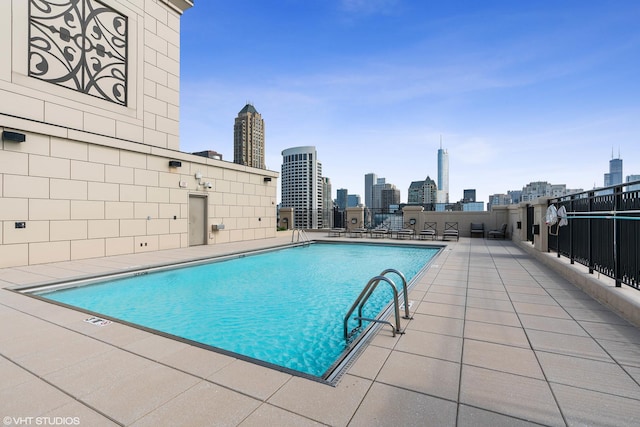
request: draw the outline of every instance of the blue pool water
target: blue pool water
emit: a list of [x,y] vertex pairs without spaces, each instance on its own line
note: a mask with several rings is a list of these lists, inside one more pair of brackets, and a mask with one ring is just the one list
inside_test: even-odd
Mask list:
[[[58,290],[38,294],[42,297],[249,357],[321,378],[346,349],[343,330],[344,316],[369,280],[389,267],[405,273],[408,282],[420,272],[439,249],[426,247],[353,244],[316,244],[305,247],[295,247],[195,266],[145,274],[101,283]],[[393,300],[389,286],[379,286],[365,307],[364,316],[375,318]],[[403,282],[395,275],[390,273],[390,277],[401,291]]]

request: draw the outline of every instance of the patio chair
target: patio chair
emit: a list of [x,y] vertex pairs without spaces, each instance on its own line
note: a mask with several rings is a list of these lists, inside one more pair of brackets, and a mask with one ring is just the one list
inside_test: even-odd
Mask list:
[[431,237],[434,241],[437,237],[437,223],[435,222],[425,222],[423,229],[418,233],[419,240],[420,239],[426,239],[427,237]]
[[506,234],[507,224],[503,223],[500,229],[490,230],[487,237],[490,238],[495,238],[495,239],[499,238],[506,239]]
[[449,238],[454,238],[454,236],[457,242],[459,238],[458,222],[445,222],[445,225],[443,233],[442,240],[446,240]]
[[484,238],[485,231],[484,230],[484,223],[471,223],[470,228],[470,236],[473,237],[476,235],[479,235]]

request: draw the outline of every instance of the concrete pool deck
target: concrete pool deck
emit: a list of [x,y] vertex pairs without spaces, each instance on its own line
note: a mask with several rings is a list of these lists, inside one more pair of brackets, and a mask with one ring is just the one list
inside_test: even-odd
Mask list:
[[[376,425],[435,426],[566,425],[625,426],[640,425],[640,330],[585,293],[510,241],[461,238],[459,242],[443,242],[448,246],[411,291],[413,321],[402,320],[407,333],[393,338],[388,328],[382,328],[334,387],[260,366],[115,322],[101,327],[86,322],[87,314],[0,288],[0,416],[4,425],[52,425],[111,426],[302,425],[369,426]],[[290,242],[291,234],[273,239],[50,264],[0,269],[0,287],[8,288],[247,250]],[[355,239],[330,238],[335,241]]]

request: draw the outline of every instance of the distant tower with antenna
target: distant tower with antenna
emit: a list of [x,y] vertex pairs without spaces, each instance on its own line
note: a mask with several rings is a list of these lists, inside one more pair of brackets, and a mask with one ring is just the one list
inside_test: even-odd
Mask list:
[[614,158],[614,152],[612,147],[612,152],[611,159],[609,163],[609,172],[604,174],[604,186],[606,187],[614,185],[622,184],[623,180],[623,162],[620,156],[620,149],[618,154],[618,158]]
[[442,138],[440,135],[440,147],[438,151],[438,155],[437,190],[437,203],[449,203],[449,158],[447,150],[442,148]]

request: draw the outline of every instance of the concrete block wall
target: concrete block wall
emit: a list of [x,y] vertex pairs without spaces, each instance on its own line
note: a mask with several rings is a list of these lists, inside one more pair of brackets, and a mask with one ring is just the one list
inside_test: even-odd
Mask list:
[[[23,131],[26,137],[25,142],[0,141],[0,267],[34,264],[151,251],[189,246],[188,229],[188,201],[190,193],[207,196],[207,231],[214,224],[225,224],[224,230],[208,231],[207,244],[275,237],[276,230],[276,199],[277,173],[167,150],[153,154],[147,146],[131,144],[128,149],[104,146]],[[183,164],[178,168],[169,167],[169,160],[179,160]],[[211,182],[211,188],[205,188],[200,182]],[[195,178],[196,173],[203,175],[201,181]],[[265,175],[273,179],[265,182]]]

